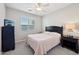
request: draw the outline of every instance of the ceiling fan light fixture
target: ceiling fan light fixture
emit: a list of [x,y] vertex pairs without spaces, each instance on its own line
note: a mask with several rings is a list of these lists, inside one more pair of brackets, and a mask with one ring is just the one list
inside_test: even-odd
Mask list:
[[37,6],[36,10],[41,11],[42,11],[42,8],[38,7]]

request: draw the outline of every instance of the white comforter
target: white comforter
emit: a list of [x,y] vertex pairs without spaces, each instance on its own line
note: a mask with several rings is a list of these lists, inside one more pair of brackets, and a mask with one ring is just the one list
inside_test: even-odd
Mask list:
[[28,35],[28,39],[27,43],[32,47],[36,55],[40,55],[48,53],[46,52],[48,51],[52,48],[59,44],[60,43],[60,39],[61,35],[59,33],[51,32],[53,33],[49,32],[45,32],[47,33],[34,34]]

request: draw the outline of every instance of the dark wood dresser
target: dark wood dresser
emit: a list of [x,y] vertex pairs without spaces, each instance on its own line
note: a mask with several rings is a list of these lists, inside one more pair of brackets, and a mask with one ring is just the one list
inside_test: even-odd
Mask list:
[[62,47],[64,47],[76,52],[77,53],[79,53],[79,42],[78,44],[79,40],[79,39],[73,38],[73,36],[63,36],[61,42]]
[[14,26],[6,26],[2,27],[2,52],[5,52],[10,50],[14,50],[15,48],[15,39],[14,35],[15,37],[14,32]]

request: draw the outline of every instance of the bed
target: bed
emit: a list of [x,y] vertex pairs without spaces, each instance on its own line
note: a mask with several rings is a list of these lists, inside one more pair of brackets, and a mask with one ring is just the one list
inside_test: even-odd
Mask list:
[[28,37],[27,44],[31,46],[30,47],[34,50],[35,53],[33,54],[37,55],[41,55],[45,54],[52,48],[59,44],[60,42],[62,31],[62,27],[54,26],[49,26],[47,27],[46,28],[46,32],[41,33],[37,34],[32,34],[28,35]]

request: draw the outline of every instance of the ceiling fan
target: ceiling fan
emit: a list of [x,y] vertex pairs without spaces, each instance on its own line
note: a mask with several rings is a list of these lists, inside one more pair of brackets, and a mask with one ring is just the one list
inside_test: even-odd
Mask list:
[[46,11],[46,7],[50,6],[49,5],[48,3],[36,3],[35,5],[35,9],[38,11]]
[[33,8],[29,8],[28,11],[31,11],[29,12],[33,11],[41,13],[43,12],[47,12],[49,10],[47,8],[51,5],[48,3],[34,3]]

